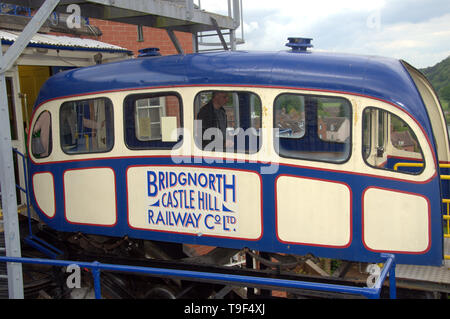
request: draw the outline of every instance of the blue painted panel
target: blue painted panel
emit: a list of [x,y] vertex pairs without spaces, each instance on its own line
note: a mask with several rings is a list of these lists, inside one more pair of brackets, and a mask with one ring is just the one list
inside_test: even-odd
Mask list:
[[[365,175],[316,169],[310,169],[285,165],[280,165],[277,174],[262,174],[263,210],[263,235],[258,241],[181,234],[133,229],[129,227],[127,217],[126,171],[129,166],[136,165],[173,165],[172,159],[168,157],[149,158],[126,158],[84,161],[65,162],[48,165],[32,166],[32,172],[51,170],[55,176],[56,202],[56,216],[52,219],[48,219],[39,210],[33,197],[32,203],[42,219],[51,227],[61,231],[70,232],[83,232],[87,233],[121,237],[126,235],[132,238],[139,238],[153,240],[237,248],[247,247],[262,251],[303,255],[309,253],[317,256],[357,261],[380,262],[380,252],[368,250],[364,245],[362,238],[363,234],[362,207],[362,194],[367,187],[372,186],[420,194],[428,198],[431,206],[430,230],[431,234],[431,245],[429,250],[422,254],[407,254],[394,252],[398,263],[432,265],[440,265],[442,261],[442,223],[439,194],[435,190],[439,188],[439,181],[437,177],[426,183],[418,184]],[[352,228],[351,241],[348,247],[341,248],[321,246],[299,245],[281,242],[277,237],[276,230],[276,208],[274,187],[276,178],[282,174],[334,181],[346,183],[352,191]],[[63,182],[63,172],[68,169],[84,167],[110,167],[115,171],[116,183],[118,218],[117,223],[114,227],[105,227],[88,225],[70,224],[64,219]],[[201,163],[188,165],[235,169],[242,169],[259,172],[264,164],[258,163],[234,163],[220,164],[201,161]],[[298,202],[298,209],[302,209],[302,204]]]

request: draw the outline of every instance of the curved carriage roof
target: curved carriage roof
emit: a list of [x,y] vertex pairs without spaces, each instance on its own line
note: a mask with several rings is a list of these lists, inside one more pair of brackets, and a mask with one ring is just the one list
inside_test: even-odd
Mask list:
[[333,91],[369,96],[387,101],[396,105],[413,115],[427,132],[431,132],[425,108],[416,87],[401,61],[394,59],[372,56],[365,56],[319,52],[296,53],[291,51],[265,52],[228,51],[222,52],[138,58],[62,72],[51,77],[43,86],[37,100],[36,105],[55,98],[107,91],[153,87],[196,85],[232,85],[286,87]]

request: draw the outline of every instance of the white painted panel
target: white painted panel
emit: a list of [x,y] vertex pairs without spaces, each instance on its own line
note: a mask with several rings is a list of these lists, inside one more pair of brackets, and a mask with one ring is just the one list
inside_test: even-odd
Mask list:
[[52,218],[55,216],[55,200],[54,181],[53,176],[50,172],[40,173],[34,174],[32,178],[33,188],[34,195],[37,203],[40,209],[47,217]]
[[130,167],[127,171],[128,218],[131,228],[189,234],[213,236],[254,240],[259,239],[262,233],[261,180],[258,174],[245,171],[208,168],[185,167],[143,166]]
[[351,208],[351,191],[347,185],[339,183],[320,180],[287,176],[280,176],[276,183],[277,237],[284,242],[325,246],[342,247],[350,244],[351,238],[351,221],[352,217]]
[[77,169],[69,170],[64,173],[64,184],[65,214],[66,218],[69,222],[74,223],[110,226],[116,224],[116,202],[115,179],[114,171],[109,168],[93,168],[91,169]]
[[414,253],[423,252],[427,250],[429,246],[429,204],[426,198],[418,195],[384,189],[374,188],[370,188],[365,191],[363,199],[363,222],[364,242],[367,248],[377,251],[409,252]]

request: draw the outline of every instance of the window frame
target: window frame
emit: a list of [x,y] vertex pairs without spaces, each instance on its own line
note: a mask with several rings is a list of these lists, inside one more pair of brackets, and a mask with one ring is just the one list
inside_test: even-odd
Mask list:
[[[341,99],[347,103],[349,107],[349,112],[348,117],[349,123],[348,152],[345,159],[338,161],[333,161],[326,159],[322,159],[301,157],[297,157],[284,154],[280,151],[280,146],[276,147],[275,137],[275,131],[274,131],[272,136],[275,152],[279,157],[298,160],[341,165],[347,163],[352,158],[353,144],[353,119],[354,107],[350,99],[346,97],[335,95],[327,95],[315,94],[292,92],[286,92],[288,91],[277,94],[273,101],[273,108],[272,112],[273,118],[273,127],[275,130],[277,120],[276,113],[276,102],[279,97],[286,94],[293,95],[297,95],[302,97],[317,98]],[[318,111],[319,107],[317,106],[315,121],[316,121],[316,130],[317,136],[323,143],[347,144],[347,142],[328,141],[324,140],[319,137],[319,122]],[[298,140],[307,138],[307,129],[308,125],[306,113],[306,102],[305,107],[304,128],[305,126],[304,134],[300,137],[279,137],[277,138],[296,139]]]
[[[209,88],[211,89],[203,88],[196,92],[193,101],[193,123],[194,135],[193,133],[194,144],[197,149],[203,152],[208,152],[232,154],[249,154],[249,155],[258,153],[261,149],[263,145],[262,127],[263,119],[263,103],[260,95],[250,90],[246,90],[238,87],[234,90],[217,88]],[[249,122],[251,126],[255,131],[255,135],[258,139],[258,146],[257,150],[250,150],[247,148],[244,150],[236,150],[233,145],[233,151],[227,152],[226,147],[222,151],[218,150],[204,150],[202,143],[202,139],[197,137],[197,128],[195,122],[197,120],[197,116],[201,108],[211,100],[209,100],[203,105],[199,104],[198,110],[196,110],[196,105],[199,100],[201,104],[199,96],[205,93],[212,93],[215,92],[223,92],[231,95],[231,100],[233,112],[235,113],[235,124],[238,126],[233,130],[241,129],[240,125],[242,121],[239,110],[238,105],[234,105],[235,101],[239,101],[239,94],[249,94]],[[252,96],[258,99],[260,106],[259,130],[253,127],[252,111],[255,111],[252,107]],[[225,105],[223,109],[226,109]]]
[[[158,98],[171,96],[177,98],[178,102],[179,115],[180,125],[179,129],[184,130],[184,115],[183,108],[184,110],[183,100],[181,94],[175,91],[160,91],[158,92],[131,93],[124,97],[122,106],[123,122],[123,137],[125,146],[130,150],[134,151],[149,150],[168,150],[180,148],[184,142],[184,134],[180,134],[181,138],[174,142],[164,142],[160,139],[140,140],[136,134],[136,119],[135,112],[137,108],[136,103],[137,100],[144,99]],[[126,115],[127,107],[132,107],[133,113],[134,128],[133,130],[136,141],[144,145],[136,146],[130,145],[127,136],[127,117]],[[154,142],[167,143],[167,146],[156,146],[150,144],[157,144]],[[160,117],[161,119],[161,107],[159,107]],[[167,107],[166,102],[163,107]],[[168,110],[164,110],[165,115]]]
[[[161,119],[164,115],[165,117],[166,109],[166,103],[161,103],[161,97],[154,97],[150,98],[147,98],[135,100],[135,102],[141,100],[145,100],[145,99],[149,101],[149,105],[143,106],[135,105],[135,131],[136,139],[140,142],[145,142],[158,141],[159,139],[160,138],[156,138],[142,139],[142,136],[138,134],[140,126],[138,121],[137,120],[138,115],[139,111],[145,110],[146,111],[150,114],[152,109],[153,110],[157,109],[158,111],[159,122],[154,122],[150,121],[150,134],[152,129],[152,125],[157,124],[159,124],[160,130],[161,128]],[[159,101],[157,106],[153,105],[151,105],[151,100],[157,98]]]
[[[426,171],[427,162],[425,156],[422,146],[413,128],[400,116],[386,109],[370,105],[363,108],[361,114],[362,121],[361,128],[361,154],[364,162],[368,167],[382,171],[389,172],[393,172],[399,174],[405,174],[408,176],[419,176]],[[367,158],[364,157],[364,152],[363,148],[364,144],[364,133],[365,125],[364,117],[367,110],[377,110],[377,115],[376,122],[379,126],[379,119],[382,115],[385,121],[383,129],[386,134],[384,137],[384,144],[386,147],[390,147],[389,145],[396,150],[401,151],[405,151],[395,147],[392,143],[391,121],[390,117],[394,116],[407,125],[408,129],[412,132],[413,136],[411,136],[417,143],[420,153],[422,159],[408,158],[409,161],[418,162],[422,161],[423,167],[419,172],[410,172],[402,170],[395,170],[390,168],[380,167],[375,165],[371,165],[367,160],[372,153],[370,152]],[[377,142],[376,147],[378,147],[379,135],[379,131],[380,127],[377,127],[376,136],[375,138]],[[372,142],[372,119],[369,122],[371,126],[369,135],[370,137],[370,142]],[[373,144],[370,148],[372,152]],[[386,157],[390,157],[387,153]],[[384,152],[389,151],[385,149]]]
[[[61,104],[58,109],[59,117],[59,137],[60,141],[59,145],[63,153],[70,156],[90,154],[98,154],[107,153],[112,151],[115,145],[115,128],[114,121],[115,123],[114,109],[114,105],[112,101],[109,97],[103,96],[98,97],[85,99],[73,100],[66,101]],[[68,103],[76,103],[93,101],[98,100],[104,99],[107,103],[105,103],[105,111],[108,104],[110,105],[111,112],[111,127],[108,131],[112,132],[111,140],[111,144],[109,148],[105,150],[99,151],[81,152],[71,153],[66,151],[62,145],[62,140],[61,136],[62,130],[61,131],[62,125],[62,113],[61,111],[64,105]]]
[[365,142],[364,130],[366,126],[365,127],[364,116],[364,110],[363,110],[361,118],[362,119],[361,122],[362,122],[361,127],[361,147],[362,157],[365,162],[366,160],[371,154],[373,146],[372,139],[372,133],[371,135],[373,125],[372,120],[370,117],[368,122],[369,128],[369,134],[368,151],[367,156],[365,156],[364,147],[366,146],[364,142]]
[[[31,153],[34,158],[39,160],[47,158],[52,154],[53,150],[53,135],[52,118],[52,114],[50,110],[44,109],[39,114],[34,122],[32,127],[31,128],[29,133],[31,136],[30,141],[31,139],[31,145],[30,150],[31,148]],[[47,156],[42,157],[38,156],[36,156],[34,151],[33,148],[33,141],[34,129],[40,118],[44,113],[48,113],[50,118],[49,123],[49,138],[48,145],[49,147]]]

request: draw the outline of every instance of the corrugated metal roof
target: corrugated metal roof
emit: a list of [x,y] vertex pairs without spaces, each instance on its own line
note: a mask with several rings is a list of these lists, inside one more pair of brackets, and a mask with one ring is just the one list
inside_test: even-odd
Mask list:
[[[101,51],[112,52],[122,52],[131,54],[132,52],[124,48],[118,46],[95,40],[89,39],[84,39],[72,37],[37,33],[31,40],[28,46],[31,47],[57,48],[63,50]],[[0,38],[3,44],[12,44],[19,36],[20,32],[0,30]]]

